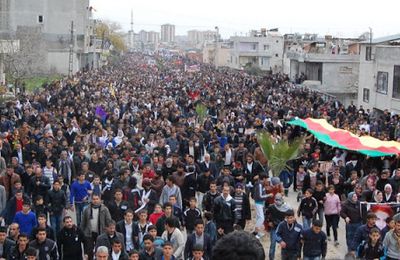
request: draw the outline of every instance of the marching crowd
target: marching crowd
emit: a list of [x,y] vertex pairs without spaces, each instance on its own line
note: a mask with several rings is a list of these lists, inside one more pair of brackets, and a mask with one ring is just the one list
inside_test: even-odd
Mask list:
[[[263,77],[252,76],[240,71],[217,69],[201,64],[198,73],[185,73],[183,67],[193,62],[181,56],[133,54],[125,56],[116,62],[97,70],[79,72],[73,79],[65,79],[48,84],[38,94],[22,93],[0,110],[0,213],[2,224],[0,228],[0,259],[151,259],[157,260],[184,259],[266,259],[262,242],[267,231],[270,235],[268,259],[274,259],[276,244],[281,246],[281,259],[306,259],[313,260],[325,258],[332,231],[334,246],[338,246],[338,222],[345,221],[348,256],[364,259],[400,259],[400,216],[389,203],[400,202],[400,170],[398,158],[371,158],[325,146],[298,128],[284,123],[296,117],[326,118],[334,126],[349,130],[359,135],[369,135],[384,140],[398,140],[400,136],[398,116],[385,111],[381,114],[351,105],[347,108],[335,100],[324,100],[321,95],[293,85],[285,75],[275,74]],[[299,158],[290,162],[293,170],[283,172],[277,177],[269,176],[267,160],[257,142],[256,131],[265,128],[276,141],[304,136],[306,140]],[[289,205],[285,200],[291,187],[297,192],[299,205]],[[207,112],[203,122],[196,111],[200,102],[206,106]],[[363,212],[363,202],[373,202],[372,206]],[[321,161],[330,162],[329,167],[322,167]],[[301,224],[296,221],[296,216],[302,218]]]

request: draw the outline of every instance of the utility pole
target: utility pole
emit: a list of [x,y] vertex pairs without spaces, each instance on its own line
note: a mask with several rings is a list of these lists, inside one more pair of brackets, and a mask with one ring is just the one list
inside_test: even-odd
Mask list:
[[215,40],[215,50],[214,55],[215,53],[214,62],[215,68],[219,67],[218,66],[217,62],[218,56],[218,50],[219,34],[219,27],[217,26],[215,26],[216,33]]
[[68,77],[71,78],[72,78],[73,70],[73,64],[74,46],[74,32],[73,34],[74,28],[74,23],[75,22],[71,21],[70,39],[70,43],[69,48],[70,46],[69,55],[69,64]]

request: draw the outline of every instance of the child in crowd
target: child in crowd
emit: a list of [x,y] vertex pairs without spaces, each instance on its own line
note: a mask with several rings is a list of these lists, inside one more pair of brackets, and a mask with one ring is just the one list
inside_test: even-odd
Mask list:
[[192,197],[189,201],[189,208],[186,209],[183,214],[184,224],[185,225],[187,234],[192,234],[195,226],[195,223],[197,219],[201,219],[201,212],[197,207],[197,202],[196,198]]
[[372,228],[369,233],[369,236],[367,241],[363,241],[358,248],[358,257],[362,259],[368,260],[372,260],[379,259],[385,255],[383,254],[385,254],[383,245],[380,239],[381,236],[378,228]]
[[211,240],[211,244],[214,245],[217,239],[217,232],[216,225],[213,220],[213,214],[210,212],[206,212],[205,211],[204,216],[206,220],[205,230],[204,232],[209,236]]
[[42,196],[41,195],[37,195],[39,196],[36,196],[33,209],[32,209],[34,213],[38,216],[42,214],[46,216],[47,216],[48,212],[48,208],[47,207],[44,203],[44,200]]
[[281,248],[281,253],[282,259],[300,259],[301,253],[301,238],[302,226],[296,222],[296,218],[295,218],[293,210],[287,210],[285,220],[281,222],[278,226],[276,230],[276,241],[280,244]]
[[303,186],[304,178],[306,174],[304,165],[300,165],[297,173],[296,174],[296,181],[295,186],[296,184],[296,189],[298,190],[297,201],[298,203],[302,198],[302,190]]
[[311,188],[305,191],[304,196],[301,201],[297,212],[298,217],[302,216],[303,222],[303,229],[307,229],[311,227],[311,222],[315,215],[318,209],[318,203],[315,198],[312,197],[313,191]]

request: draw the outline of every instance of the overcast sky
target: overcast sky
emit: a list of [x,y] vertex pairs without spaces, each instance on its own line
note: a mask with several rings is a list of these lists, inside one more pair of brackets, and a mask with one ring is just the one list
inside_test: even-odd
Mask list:
[[230,0],[109,0],[90,0],[91,4],[96,10],[94,17],[101,19],[106,19],[119,22],[126,31],[130,29],[131,11],[133,9],[134,31],[149,30],[160,31],[160,25],[166,23],[176,24],[176,35],[186,35],[188,30],[194,29],[203,30],[213,30],[217,25],[223,38],[247,33],[251,29],[268,28],[266,29],[279,28],[281,33],[308,32],[323,35],[328,34],[341,37],[356,37],[367,31],[372,26],[374,37],[400,33],[400,26],[399,13],[400,1],[396,0],[365,1],[347,0],[326,1],[322,0],[248,0],[242,1]]

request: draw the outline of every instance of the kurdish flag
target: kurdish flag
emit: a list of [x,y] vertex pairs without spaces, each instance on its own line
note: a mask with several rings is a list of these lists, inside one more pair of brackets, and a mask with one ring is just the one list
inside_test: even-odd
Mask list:
[[309,118],[305,119],[298,119],[287,122],[288,124],[302,127],[311,133],[321,142],[333,147],[358,152],[371,157],[391,156],[400,154],[400,143],[395,141],[384,141],[368,136],[362,136],[360,137],[346,130],[335,128],[324,119],[316,119]]

